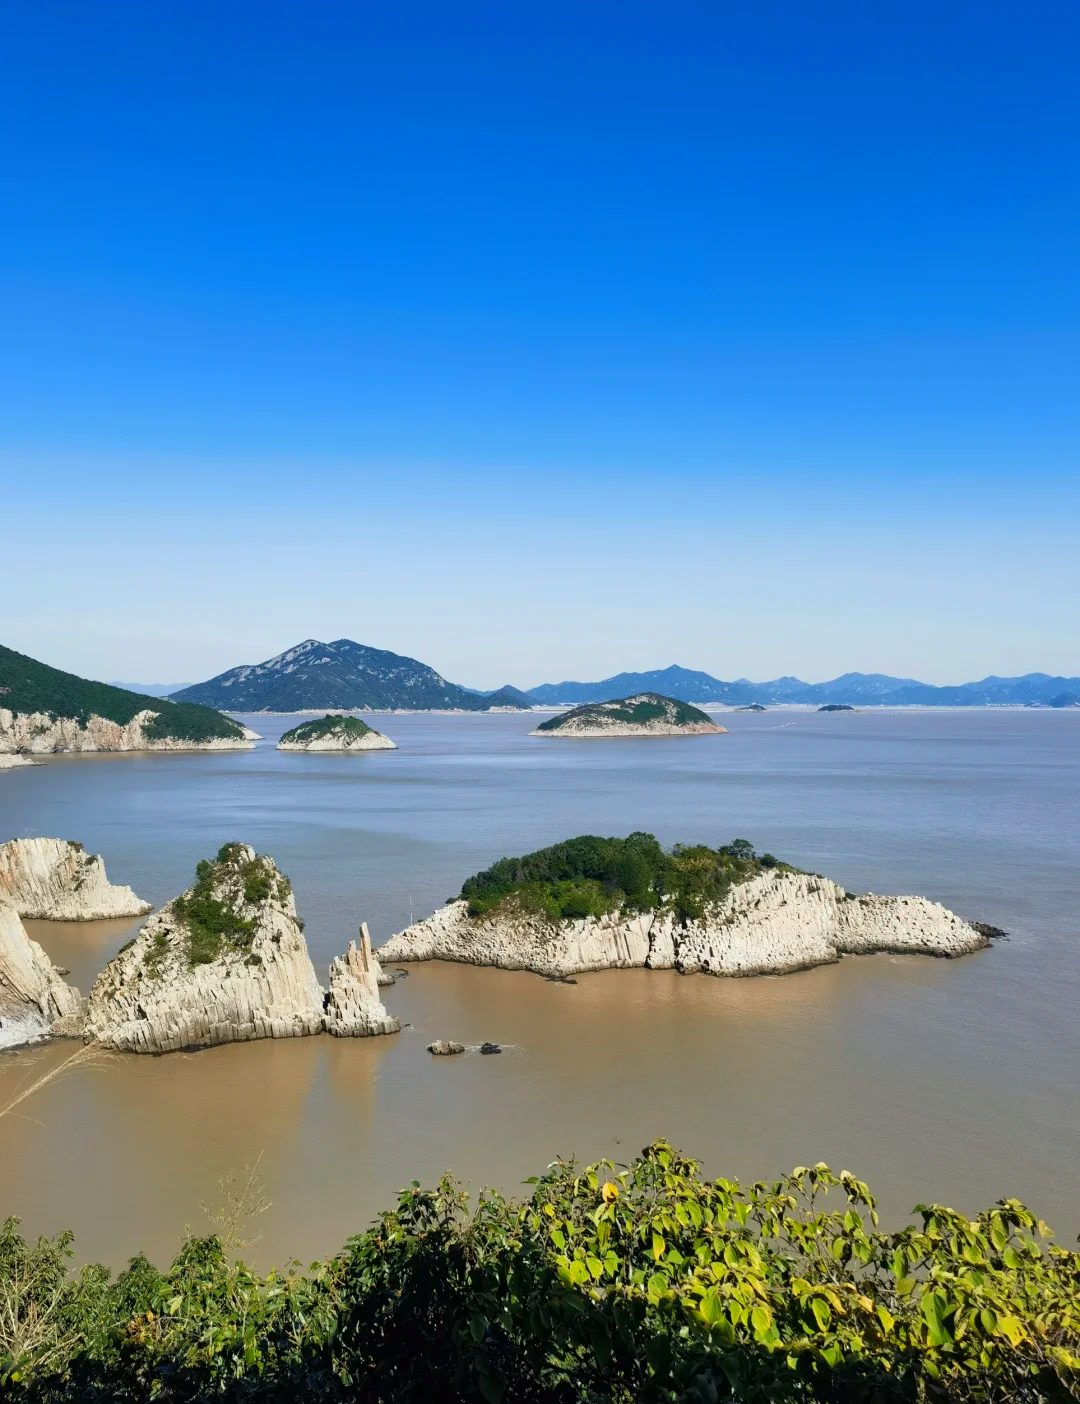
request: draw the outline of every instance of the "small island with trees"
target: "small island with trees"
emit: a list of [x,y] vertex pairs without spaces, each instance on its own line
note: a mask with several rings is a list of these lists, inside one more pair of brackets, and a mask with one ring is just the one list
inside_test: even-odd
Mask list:
[[550,718],[529,734],[533,736],[573,738],[671,736],[726,733],[726,728],[718,724],[705,712],[687,703],[656,693],[643,693],[627,698],[586,704]]
[[277,750],[319,752],[333,751],[348,752],[396,749],[396,743],[357,717],[329,714],[321,718],[304,722],[283,734],[277,746]]
[[638,967],[731,976],[785,973],[834,962],[844,955],[880,952],[957,956],[983,949],[996,930],[962,918],[926,897],[855,894],[820,874],[804,872],[739,838],[716,849],[704,844],[678,844],[666,851],[652,834],[636,832],[624,839],[584,835],[520,857],[506,857],[465,881],[459,897],[393,937],[378,953],[384,963],[436,959],[530,971],[557,979],[592,970]]

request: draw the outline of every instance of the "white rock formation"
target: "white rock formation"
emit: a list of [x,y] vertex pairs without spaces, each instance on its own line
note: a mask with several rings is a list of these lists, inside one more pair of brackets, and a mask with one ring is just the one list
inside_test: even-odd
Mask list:
[[785,973],[836,961],[841,955],[884,951],[950,956],[966,954],[988,944],[985,935],[940,905],[919,897],[867,896],[849,899],[839,885],[815,875],[769,871],[733,888],[703,921],[683,927],[668,910],[635,914],[616,912],[603,917],[555,922],[525,911],[470,919],[466,901],[456,900],[392,938],[378,953],[383,961],[440,959],[534,971],[545,976],[562,977],[586,971],[627,967],[668,968],[726,976]]
[[[382,1007],[377,990],[377,964],[371,959],[365,971],[361,951],[334,962],[330,996],[324,995],[311,962],[290,885],[269,857],[259,857],[248,845],[226,845],[216,862],[200,866],[197,884],[151,917],[130,947],[121,951],[97,978],[89,998],[85,1034],[107,1046],[140,1053],[160,1053],[237,1041],[314,1035],[333,1024],[332,1033],[353,1035],[395,1032],[399,1025]],[[230,929],[217,939],[200,920],[200,907]]]
[[245,725],[238,723],[241,727],[243,733],[244,739],[251,741],[258,741],[263,739],[262,735]]
[[[696,708],[659,694],[644,693],[627,698],[583,705],[543,723],[529,734],[535,737],[578,739],[612,737],[683,736],[702,734],[723,734],[728,730]],[[627,713],[635,709],[651,711],[655,714],[639,720],[629,719]]]
[[399,1032],[401,1022],[386,1011],[378,992],[382,969],[372,953],[367,925],[363,923],[360,930],[361,938],[360,948],[353,940],[344,956],[335,958],[330,967],[330,989],[326,998],[324,1024],[326,1031],[335,1036],[365,1036]]
[[[167,904],[147,922],[129,948],[120,952],[99,975],[88,999],[86,1035],[111,1047],[137,1052],[156,1053],[266,1037],[281,1038],[319,1033],[323,1024],[323,996],[297,919],[291,888],[269,858],[259,858],[251,848],[236,843],[184,896]],[[192,900],[218,902],[236,929],[217,943],[193,941],[191,925],[198,917],[183,910]]]
[[22,917],[61,921],[78,921],[144,915],[152,910],[152,905],[138,898],[130,887],[109,884],[101,856],[86,854],[78,843],[50,838],[13,839],[0,846],[0,898],[10,901]]
[[182,741],[169,738],[152,738],[145,735],[144,729],[160,712],[149,709],[139,712],[125,725],[92,714],[84,724],[75,718],[53,718],[47,713],[15,713],[0,706],[0,752],[42,754],[61,752],[109,752],[143,750],[243,750],[255,748],[253,741],[237,738],[216,738],[205,742]]
[[6,753],[0,752],[0,770],[17,768],[37,764],[27,756],[17,753]]
[[0,1050],[42,1039],[51,1032],[78,1033],[81,1028],[81,999],[78,991],[67,984],[39,944],[28,937],[16,908],[0,896]]

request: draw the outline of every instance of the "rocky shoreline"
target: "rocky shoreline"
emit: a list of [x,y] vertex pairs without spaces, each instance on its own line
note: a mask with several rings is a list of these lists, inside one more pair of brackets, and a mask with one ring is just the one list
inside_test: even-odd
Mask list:
[[86,854],[79,843],[51,838],[13,839],[0,846],[0,898],[9,902],[22,918],[62,921],[80,921],[139,916],[151,912],[152,905],[137,897],[130,887],[113,885],[108,881],[103,861],[99,855]]
[[0,707],[0,751],[7,754],[38,755],[69,752],[80,753],[141,751],[193,751],[251,750],[255,742],[247,737],[216,737],[202,741],[149,737],[144,730],[161,712],[149,708],[139,712],[123,724],[95,715],[89,716],[85,723],[74,717],[55,717],[45,712],[16,712]]
[[553,979],[612,968],[673,969],[722,976],[782,974],[835,962],[843,955],[894,952],[953,957],[983,949],[989,942],[983,931],[936,903],[917,896],[853,896],[826,877],[788,871],[770,871],[736,886],[699,921],[682,924],[670,910],[660,909],[558,921],[520,909],[471,918],[466,900],[454,901],[394,936],[377,953],[382,961],[404,962],[437,959],[531,971]]

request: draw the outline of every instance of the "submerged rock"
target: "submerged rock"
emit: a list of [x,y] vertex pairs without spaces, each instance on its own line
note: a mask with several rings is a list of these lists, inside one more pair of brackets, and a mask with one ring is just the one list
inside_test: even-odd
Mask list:
[[490,1055],[501,1054],[503,1050],[502,1046],[492,1042],[484,1042],[480,1047],[479,1051],[483,1055]]
[[51,838],[13,839],[0,846],[0,897],[11,902],[22,917],[61,921],[91,920],[142,915],[152,910],[151,904],[138,898],[130,887],[109,884],[101,856],[85,854],[79,843]]
[[66,983],[41,946],[27,935],[17,910],[10,902],[0,896],[0,1048],[8,1048],[36,1041],[52,1033],[78,1034],[81,1030],[82,1001],[78,990]]
[[88,1002],[86,1036],[114,1048],[143,1053],[159,1053],[237,1041],[313,1035],[332,1025],[332,1032],[352,1035],[391,1032],[398,1028],[368,984],[347,957],[332,968],[332,988],[328,997],[319,985],[296,911],[290,882],[269,859],[243,843],[224,845],[215,861],[198,864],[196,885],[161,909],[97,977]]
[[545,976],[564,977],[591,970],[640,967],[733,976],[782,973],[834,962],[843,954],[897,952],[957,957],[988,945],[985,934],[942,906],[921,897],[864,896],[848,901],[843,888],[826,878],[799,872],[770,870],[736,886],[699,921],[683,925],[669,908],[638,912],[616,910],[605,916],[557,920],[521,909],[499,910],[486,917],[470,917],[466,900],[454,901],[390,939],[378,954],[385,961],[438,959],[532,971]]
[[437,1040],[427,1046],[427,1052],[437,1056],[451,1056],[465,1053],[465,1045],[461,1043],[447,1040]]
[[330,967],[330,988],[325,1001],[324,1028],[334,1036],[366,1036],[399,1032],[400,1020],[388,1014],[382,1003],[378,991],[381,968],[372,954],[367,924],[362,922],[360,948],[353,940],[344,956],[335,958]]

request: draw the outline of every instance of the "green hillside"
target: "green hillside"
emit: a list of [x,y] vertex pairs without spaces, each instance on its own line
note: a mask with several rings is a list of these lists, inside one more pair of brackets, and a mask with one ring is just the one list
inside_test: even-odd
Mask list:
[[652,834],[637,832],[624,839],[584,835],[520,857],[501,859],[487,870],[467,879],[460,890],[472,916],[484,916],[507,903],[548,916],[552,920],[598,916],[619,908],[645,910],[662,906],[671,908],[679,918],[699,920],[708,906],[721,900],[730,888],[771,868],[793,871],[770,854],[757,855],[749,841],[738,839],[715,850],[703,845],[677,845],[667,854]]
[[175,703],[85,679],[49,666],[0,645],[0,706],[17,714],[44,713],[52,719],[71,718],[84,725],[92,714],[124,726],[141,711],[152,710],[159,714],[144,730],[149,739],[167,739],[199,743],[215,739],[243,739],[243,728],[214,709],[190,703]]

